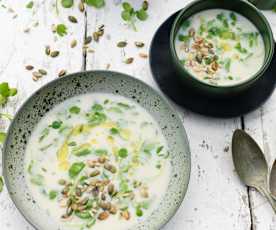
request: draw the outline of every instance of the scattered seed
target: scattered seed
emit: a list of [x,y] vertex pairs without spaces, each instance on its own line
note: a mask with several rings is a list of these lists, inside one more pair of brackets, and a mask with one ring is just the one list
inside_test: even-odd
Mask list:
[[46,46],[45,49],[45,53],[48,57],[49,56],[51,52],[50,47],[51,46]]
[[70,47],[73,48],[77,46],[77,40],[75,39],[71,41]]
[[112,204],[110,209],[109,212],[114,215],[117,213],[117,209],[115,205]]
[[145,44],[142,42],[136,41],[135,44],[136,47],[140,48],[144,47]]
[[129,220],[130,218],[130,214],[128,210],[124,210],[126,211],[122,211],[120,214],[122,218],[123,217],[125,220]]
[[38,78],[38,79],[42,77],[42,74],[36,71],[35,71],[31,74],[35,77]]
[[68,20],[73,23],[78,23],[78,21],[76,17],[72,16],[68,16]]
[[109,202],[100,202],[99,204],[100,208],[102,208],[104,210],[110,210],[111,206],[111,203]]
[[66,70],[63,69],[59,71],[58,76],[59,77],[64,77],[62,76],[66,75]]
[[126,47],[127,46],[127,42],[125,41],[121,41],[117,43],[117,47],[122,48]]
[[100,171],[99,170],[95,170],[90,173],[90,177],[95,177],[99,175],[100,173]]
[[56,33],[57,28],[55,24],[52,24],[51,29],[53,33]]
[[106,69],[109,70],[111,66],[111,64],[109,63],[106,65]]
[[111,197],[114,193],[115,189],[115,188],[113,184],[109,184],[108,187],[108,192]]
[[144,0],[146,1],[143,1],[142,5],[142,9],[146,11],[147,10],[148,10],[149,3],[147,2],[149,1]]
[[114,174],[115,174],[117,170],[116,167],[110,164],[107,164],[107,162],[104,166],[104,168]]
[[85,8],[84,4],[81,0],[78,6],[78,7],[80,11],[80,12],[84,12]]
[[33,81],[38,81],[40,79],[34,76],[32,76]]
[[99,220],[105,220],[109,217],[109,213],[106,211],[102,212],[101,212],[98,217]]
[[98,162],[102,164],[104,164],[106,161],[106,157],[105,156],[101,156],[100,158],[99,156]]
[[92,36],[89,36],[85,38],[85,40],[84,44],[86,45],[90,44],[92,40]]
[[39,69],[38,72],[43,75],[47,75],[47,71],[43,69]]
[[22,31],[25,33],[29,33],[30,32],[30,28],[26,28]]
[[94,53],[96,51],[94,49],[90,48],[88,48],[87,51],[89,53]]
[[127,58],[124,62],[127,64],[132,64],[134,60],[134,58],[130,57],[131,58]]
[[139,55],[140,57],[145,59],[148,58],[148,55],[144,53],[139,53]]
[[51,51],[50,56],[54,58],[60,55],[58,54],[61,52],[57,51]]
[[93,34],[93,38],[97,43],[99,41],[99,37],[98,32],[94,32]]
[[69,216],[71,216],[73,212],[73,209],[70,207],[68,207],[66,211],[66,215]]
[[29,71],[34,69],[35,68],[31,65],[27,65],[26,67],[25,65],[26,70],[30,70]]

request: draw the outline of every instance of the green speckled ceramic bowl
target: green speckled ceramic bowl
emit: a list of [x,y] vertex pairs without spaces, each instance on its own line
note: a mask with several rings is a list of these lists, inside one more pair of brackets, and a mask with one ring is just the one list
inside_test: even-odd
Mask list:
[[166,100],[150,87],[141,81],[124,74],[107,71],[92,71],[72,74],[51,82],[40,89],[29,98],[18,111],[9,129],[3,152],[3,174],[5,178],[7,188],[13,201],[19,210],[32,225],[40,230],[58,230],[56,223],[50,218],[45,211],[36,204],[28,190],[24,175],[24,164],[25,148],[29,138],[35,126],[44,115],[56,105],[69,98],[81,94],[96,92],[100,92],[118,94],[134,100],[147,110],[156,120],[159,124],[165,137],[166,137],[171,155],[171,161],[172,169],[170,182],[164,198],[160,203],[157,209],[151,213],[147,219],[143,219],[131,229],[136,230],[156,230],[161,228],[174,214],[180,205],[186,192],[189,180],[190,170],[190,154],[188,140],[182,123],[176,111],[170,106]]
[[[170,33],[170,51],[172,60],[174,64],[174,67],[183,83],[194,91],[205,96],[214,98],[233,97],[238,95],[253,87],[257,81],[259,79],[263,77],[265,72],[271,63],[274,51],[274,40],[271,28],[265,16],[252,4],[247,1],[243,0],[196,0],[184,7],[175,20]],[[247,80],[230,86],[212,85],[199,80],[187,71],[180,62],[177,56],[174,43],[177,32],[184,21],[200,11],[208,10],[209,9],[224,9],[234,11],[244,16],[252,22],[258,29],[263,38],[265,46],[265,59],[263,65],[259,71]]]

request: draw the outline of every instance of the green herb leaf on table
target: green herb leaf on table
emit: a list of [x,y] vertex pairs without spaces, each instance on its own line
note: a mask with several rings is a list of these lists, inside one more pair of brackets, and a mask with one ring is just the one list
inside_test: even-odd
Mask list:
[[128,156],[128,152],[127,149],[123,148],[119,149],[118,153],[119,157],[124,158],[126,158]]
[[73,6],[74,2],[74,0],[61,0],[61,5],[65,8],[71,8]]
[[6,133],[4,132],[0,132],[0,144],[3,144],[6,138]]
[[0,176],[0,193],[3,191],[4,183],[2,176]]
[[92,6],[96,8],[101,8],[105,6],[105,0],[86,0],[86,4],[90,6]]
[[31,9],[33,8],[34,3],[35,2],[31,1],[27,3],[26,8]]
[[53,190],[52,189],[49,193],[49,199],[52,200],[53,200],[57,197],[58,193],[57,191]]
[[56,28],[56,31],[58,35],[62,37],[66,35],[67,33],[67,29],[66,25],[62,24],[58,24]]
[[137,18],[142,21],[145,21],[148,17],[148,13],[143,9],[141,9],[137,11],[136,14]]
[[61,121],[53,121],[51,125],[49,126],[52,127],[54,129],[59,129],[61,126],[63,122]]

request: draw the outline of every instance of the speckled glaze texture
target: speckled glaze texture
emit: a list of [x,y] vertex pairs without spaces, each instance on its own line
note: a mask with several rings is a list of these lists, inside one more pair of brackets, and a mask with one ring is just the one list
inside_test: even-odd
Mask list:
[[58,230],[56,223],[49,218],[46,212],[39,208],[29,192],[24,176],[24,162],[25,148],[32,131],[41,118],[56,105],[71,97],[82,94],[94,92],[100,92],[118,94],[134,100],[147,110],[157,120],[168,143],[171,156],[171,163],[172,167],[171,176],[167,192],[157,208],[146,220],[142,220],[130,230],[156,230],[161,228],[174,214],[180,205],[186,192],[188,185],[190,173],[190,154],[188,140],[182,122],[174,109],[169,105],[167,101],[146,84],[136,79],[124,74],[108,71],[92,71],[72,74],[51,82],[40,89],[29,98],[18,111],[9,129],[3,152],[3,172],[8,190],[12,199],[20,211],[31,224],[38,229],[43,230]]

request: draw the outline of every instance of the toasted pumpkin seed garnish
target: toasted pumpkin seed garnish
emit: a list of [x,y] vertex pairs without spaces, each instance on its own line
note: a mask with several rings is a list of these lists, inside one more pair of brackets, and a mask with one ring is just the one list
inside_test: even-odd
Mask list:
[[136,47],[140,48],[144,47],[145,44],[142,42],[136,41],[135,44]]
[[68,16],[68,20],[73,23],[78,23],[78,21],[76,17],[74,16]]
[[32,73],[33,76],[37,78],[41,78],[42,76],[43,75],[39,72],[35,71]]
[[117,47],[122,48],[126,47],[127,46],[127,42],[125,41],[121,41],[117,43]]
[[131,58],[127,58],[124,62],[127,64],[132,64],[134,60],[134,58],[130,57]]

